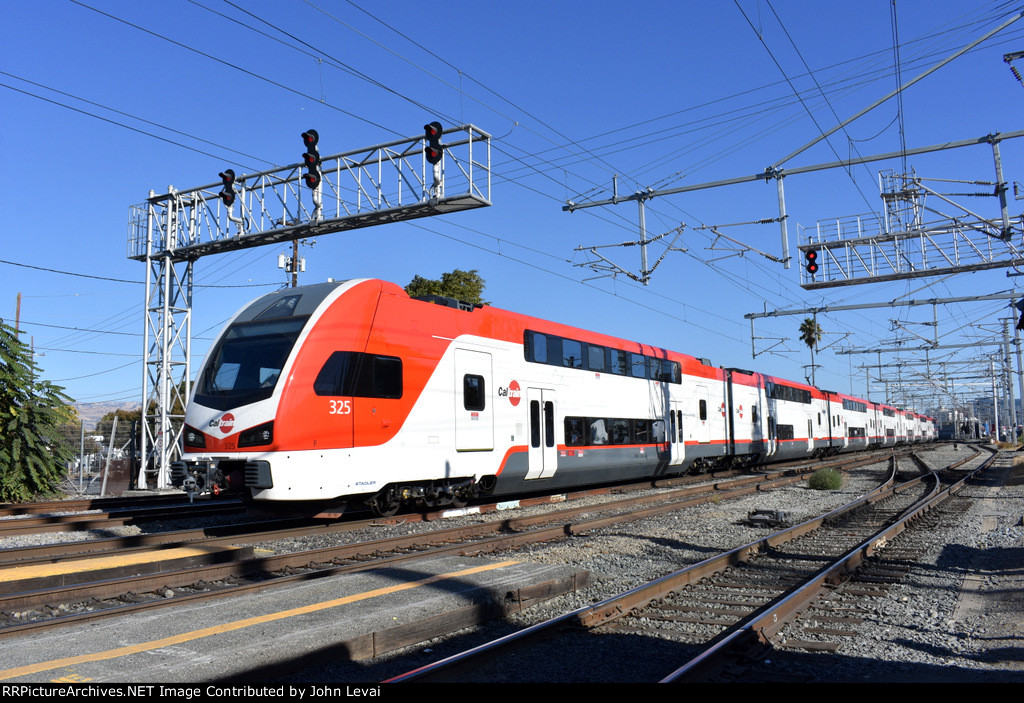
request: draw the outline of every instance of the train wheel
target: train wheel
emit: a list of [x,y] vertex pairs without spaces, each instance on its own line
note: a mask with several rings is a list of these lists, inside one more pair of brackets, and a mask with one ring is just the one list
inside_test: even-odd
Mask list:
[[376,494],[368,503],[373,513],[380,517],[390,517],[396,514],[399,510],[401,506],[401,502],[393,488],[388,487]]

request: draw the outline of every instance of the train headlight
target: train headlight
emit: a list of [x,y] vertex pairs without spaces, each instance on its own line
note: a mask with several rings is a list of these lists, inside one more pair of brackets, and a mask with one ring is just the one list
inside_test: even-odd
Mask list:
[[206,448],[205,435],[201,432],[187,425],[186,424],[183,435],[185,446],[193,448]]
[[271,444],[273,440],[273,422],[269,422],[244,431],[239,435],[238,444],[239,447],[261,446]]

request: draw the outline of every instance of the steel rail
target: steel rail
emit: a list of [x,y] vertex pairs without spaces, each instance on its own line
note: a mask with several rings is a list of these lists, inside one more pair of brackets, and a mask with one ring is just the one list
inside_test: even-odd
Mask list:
[[826,585],[840,582],[844,574],[855,570],[867,559],[898,535],[908,529],[912,521],[943,502],[952,494],[961,490],[968,480],[989,467],[998,455],[995,451],[985,462],[943,490],[938,471],[934,471],[927,477],[920,477],[900,486],[917,483],[929,477],[936,483],[929,493],[905,511],[890,525],[883,528],[839,558],[835,563],[822,569],[792,593],[761,612],[734,626],[729,633],[699,655],[662,679],[660,683],[677,683],[692,680],[714,665],[715,661],[755,640],[767,645],[778,631],[811,603]]
[[524,645],[541,638],[546,638],[561,629],[572,627],[592,627],[627,614],[673,591],[702,579],[733,564],[746,561],[763,550],[776,546],[815,529],[828,520],[865,504],[891,488],[895,484],[896,464],[892,459],[886,480],[873,491],[851,503],[795,526],[785,529],[672,573],[591,606],[587,606],[531,626],[449,657],[388,679],[383,683],[395,683],[430,680],[442,675],[455,672],[483,658],[495,656],[506,650]]
[[[237,577],[267,577],[261,581],[203,593],[179,595],[174,598],[116,606],[95,611],[0,627],[0,639],[92,619],[106,617],[147,608],[160,607],[213,598],[234,596],[244,592],[286,585],[293,582],[369,570],[405,561],[448,554],[467,555],[491,552],[583,533],[606,526],[682,509],[713,500],[729,499],[807,479],[803,472],[788,470],[760,478],[760,482],[751,484],[749,476],[737,480],[738,488],[730,488],[731,482],[691,486],[651,495],[631,497],[602,504],[571,507],[550,514],[493,521],[468,527],[462,527],[266,557],[257,557],[226,564],[212,564],[97,581],[0,594],[0,610],[14,611],[65,602],[118,597],[126,593],[141,593],[163,588],[188,586],[197,582]],[[337,560],[381,554],[384,550],[421,548],[408,553],[381,557],[362,563],[323,567],[319,566]],[[315,573],[272,575],[273,570],[313,567]],[[203,540],[203,544],[240,543],[238,536]],[[245,542],[269,541],[268,534],[246,536]],[[565,519],[595,513],[601,516],[569,522]],[[700,489],[704,495],[693,496]]]

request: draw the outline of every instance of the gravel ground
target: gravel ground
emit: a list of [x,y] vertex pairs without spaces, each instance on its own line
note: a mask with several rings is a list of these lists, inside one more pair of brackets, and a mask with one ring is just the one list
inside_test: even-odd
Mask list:
[[[1011,463],[1015,454],[1004,452],[1001,471],[990,471],[990,481],[965,491],[975,502],[963,524],[943,528],[934,536],[936,547],[904,583],[894,587],[859,628],[862,636],[844,645],[837,655],[779,651],[758,668],[746,672],[743,680],[882,681],[1024,681],[1024,491],[1024,469]],[[879,470],[860,469],[849,472],[839,491],[814,491],[802,484],[626,524],[557,542],[493,556],[574,566],[590,571],[593,585],[497,623],[370,662],[342,663],[301,672],[293,680],[304,682],[380,681],[504,633],[602,600],[611,595],[770,533],[772,529],[747,527],[742,520],[754,509],[787,510],[796,523],[848,502],[876,485]],[[630,661],[630,673],[621,679],[603,669],[591,652],[592,668],[577,680],[643,680],[645,663],[628,657],[629,638],[617,637],[609,656],[614,662]],[[329,541],[375,538],[436,528],[439,523],[374,528],[371,534],[350,533]],[[963,445],[957,453],[946,445],[929,453],[935,466],[967,455]],[[312,538],[273,545],[278,551],[323,546],[327,538]],[[493,514],[452,519],[443,525],[496,519]],[[559,675],[536,671],[530,680],[560,681]],[[1,547],[26,543],[26,538],[10,538]],[[544,508],[516,509],[515,515],[528,514]],[[71,537],[58,535],[41,538],[46,542]]]

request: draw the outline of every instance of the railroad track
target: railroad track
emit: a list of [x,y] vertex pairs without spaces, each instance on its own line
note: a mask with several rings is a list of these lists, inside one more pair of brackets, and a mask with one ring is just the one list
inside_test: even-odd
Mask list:
[[[610,525],[713,501],[726,500],[804,480],[811,466],[758,476],[747,476],[697,485],[683,479],[677,488],[623,498],[609,490],[606,504],[564,507],[540,516],[495,520],[462,527],[428,531],[424,533],[268,556],[256,556],[246,545],[266,544],[303,535],[336,533],[401,522],[398,518],[298,524],[252,532],[248,525],[3,550],[0,555],[0,581],[0,638],[148,608],[169,606],[280,586],[307,578],[311,572],[323,577],[375,568],[428,556],[480,554],[556,539]],[[167,558],[102,569],[76,568],[75,563],[88,564],[85,557],[151,555],[156,551]],[[69,567],[52,576],[39,566],[56,563]],[[845,461],[862,464],[863,458]]]
[[17,508],[9,505],[4,506],[5,515],[0,521],[0,539],[15,536],[53,532],[74,532],[94,530],[107,530],[117,527],[161,520],[185,520],[216,516],[243,515],[248,509],[240,500],[208,501],[190,504],[178,498],[153,498],[142,501],[116,502],[97,506],[95,501],[60,501],[32,504],[23,507],[19,513]]
[[[704,680],[756,660],[778,637],[783,626],[811,607],[819,593],[842,582],[878,550],[950,496],[955,484],[944,483],[938,471],[897,485],[895,479],[871,495],[844,508],[706,560],[599,603],[557,617],[392,678],[388,682],[425,681],[516,681],[510,671],[545,672],[539,680],[635,681],[639,680],[673,682]],[[629,657],[630,671],[622,671],[623,656],[599,651],[615,647],[621,636],[650,644],[648,655]],[[865,584],[875,578],[894,578],[894,563],[905,569],[912,552],[904,552],[896,559],[874,560],[862,578]],[[579,661],[601,662],[584,674],[574,667]],[[567,668],[557,673],[550,671],[552,662],[565,661]],[[502,663],[500,673],[488,666],[490,660]],[[855,619],[853,607],[838,616]],[[791,632],[786,640],[791,646],[799,643]],[[964,476],[960,475],[955,486],[963,486]],[[578,654],[554,656],[553,651]]]
[[118,509],[129,509],[139,507],[153,507],[161,505],[178,505],[188,502],[183,494],[167,494],[168,495],[106,498],[82,498],[62,500],[38,501],[26,503],[0,503],[0,517],[32,514],[113,510]]

